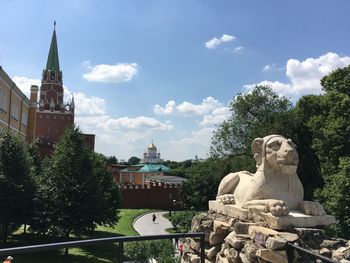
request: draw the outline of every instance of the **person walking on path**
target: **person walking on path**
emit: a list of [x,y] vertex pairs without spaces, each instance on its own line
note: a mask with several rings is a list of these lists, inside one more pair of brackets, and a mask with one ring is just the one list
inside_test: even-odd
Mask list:
[[178,245],[179,241],[178,238],[175,238],[175,247],[178,248],[178,247],[179,243]]
[[[158,235],[167,234],[166,229],[168,229],[172,228],[172,224],[171,223],[168,219],[164,217],[165,216],[163,215],[168,213],[164,211],[158,211],[160,212],[156,212],[146,213],[136,219],[133,224],[134,229],[141,235]],[[156,219],[155,223],[151,223],[153,222],[153,218],[152,217],[154,213],[156,217]]]
[[153,223],[155,223],[156,217],[155,213],[154,215],[153,213],[152,218]]
[[181,242],[180,241],[179,248],[180,254],[180,258],[182,258],[184,251],[184,244]]
[[13,258],[12,256],[8,256],[3,263],[12,263],[10,262],[14,259]]

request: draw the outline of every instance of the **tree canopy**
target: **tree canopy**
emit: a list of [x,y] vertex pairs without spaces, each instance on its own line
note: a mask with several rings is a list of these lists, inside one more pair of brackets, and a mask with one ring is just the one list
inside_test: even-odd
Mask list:
[[0,215],[0,223],[2,227],[2,235],[3,241],[6,241],[10,224],[24,224],[29,222],[34,203],[35,187],[33,177],[33,172],[31,169],[31,160],[26,145],[22,138],[7,132],[0,133]]
[[212,140],[210,152],[213,157],[226,157],[242,155],[252,156],[250,148],[251,142],[257,137],[262,137],[269,134],[281,134],[287,137],[291,136],[290,112],[292,105],[290,101],[284,97],[280,97],[267,86],[257,86],[249,93],[239,94],[231,101],[229,108],[231,114],[228,119],[218,126],[218,128],[214,133]]
[[78,128],[66,129],[66,130],[61,140],[56,144],[52,155],[50,159],[43,167],[42,173],[40,181],[39,195],[41,199],[42,208],[41,215],[38,215],[37,222],[33,222],[32,229],[35,231],[46,232],[67,237],[72,233],[79,235],[89,233],[98,225],[115,223],[117,219],[117,210],[119,202],[119,192],[113,181],[112,174],[108,169],[104,157],[93,153],[87,148],[81,133]]
[[128,161],[128,165],[135,165],[140,163],[140,158],[133,156],[129,158]]

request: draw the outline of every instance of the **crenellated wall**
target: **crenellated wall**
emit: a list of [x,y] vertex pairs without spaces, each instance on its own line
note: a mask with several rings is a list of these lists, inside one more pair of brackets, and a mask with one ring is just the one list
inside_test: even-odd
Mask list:
[[177,208],[180,200],[180,186],[176,184],[152,183],[147,185],[141,185],[125,184],[121,186],[122,202],[122,208],[144,208],[161,209],[166,210],[170,209],[172,210]]

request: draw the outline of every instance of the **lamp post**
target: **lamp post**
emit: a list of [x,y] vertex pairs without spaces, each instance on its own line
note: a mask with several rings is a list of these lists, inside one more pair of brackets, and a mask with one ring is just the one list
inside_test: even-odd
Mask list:
[[175,214],[176,203],[176,199],[171,200],[173,201],[172,205],[173,203],[173,213]]
[[168,197],[169,197],[169,218],[171,215],[171,210],[172,198],[172,194],[170,193]]

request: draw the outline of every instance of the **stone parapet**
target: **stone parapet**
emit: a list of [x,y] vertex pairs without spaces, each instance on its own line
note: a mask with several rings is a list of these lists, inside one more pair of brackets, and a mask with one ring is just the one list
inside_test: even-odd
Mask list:
[[[228,210],[237,214],[234,215],[241,218],[232,217],[232,214],[225,213],[227,209],[214,201],[209,203],[210,209],[208,213],[203,213],[194,217],[192,221],[192,232],[204,232],[206,236],[205,251],[205,263],[251,263],[266,262],[281,263],[288,262],[285,247],[287,242],[290,242],[301,247],[308,249],[315,253],[328,257],[341,262],[350,262],[350,242],[342,239],[327,239],[323,230],[316,228],[299,227],[299,228],[292,227],[282,230],[270,228],[263,220],[255,222],[241,219],[247,215],[255,213],[251,211],[240,211],[235,208]],[[200,254],[200,249],[199,240],[191,239],[186,239],[185,248],[185,252],[181,260],[182,263],[198,263]],[[294,253],[294,257],[293,262],[315,262],[315,260],[303,254]]]

